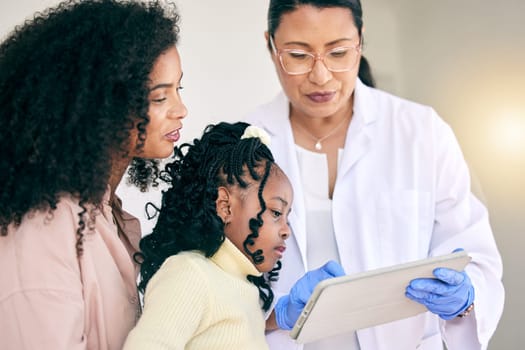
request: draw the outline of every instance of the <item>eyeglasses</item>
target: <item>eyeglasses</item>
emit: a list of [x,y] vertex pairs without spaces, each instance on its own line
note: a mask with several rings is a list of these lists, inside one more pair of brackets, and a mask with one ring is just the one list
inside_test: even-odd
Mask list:
[[317,60],[321,60],[329,71],[334,72],[344,72],[352,70],[356,65],[361,52],[362,46],[347,46],[337,47],[322,54],[313,53],[297,49],[289,49],[277,50],[271,36],[270,43],[272,50],[279,58],[280,63],[284,71],[290,75],[299,75],[311,72]]

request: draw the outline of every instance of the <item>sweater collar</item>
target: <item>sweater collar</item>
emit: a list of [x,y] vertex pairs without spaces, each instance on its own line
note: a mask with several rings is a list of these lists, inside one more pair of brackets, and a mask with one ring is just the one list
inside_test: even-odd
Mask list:
[[252,262],[226,237],[223,243],[218,250],[210,259],[222,269],[225,271],[242,279],[246,279],[246,275],[260,276],[263,274],[257,270]]

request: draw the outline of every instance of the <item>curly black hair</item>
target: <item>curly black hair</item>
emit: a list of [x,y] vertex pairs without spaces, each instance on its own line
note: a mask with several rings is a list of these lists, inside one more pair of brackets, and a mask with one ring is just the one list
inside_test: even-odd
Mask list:
[[[268,147],[258,138],[240,139],[249,124],[241,122],[231,124],[224,122],[207,126],[201,139],[195,139],[192,144],[186,143],[176,147],[173,159],[160,174],[160,178],[171,186],[163,192],[162,203],[157,222],[152,233],[142,238],[140,242],[141,252],[134,256],[141,265],[141,280],[139,284],[139,290],[144,293],[150,279],[158,270],[164,261],[169,257],[183,251],[196,250],[200,251],[207,257],[213,256],[225,240],[224,223],[217,214],[216,205],[219,187],[235,185],[245,189],[250,185],[258,184],[258,197],[261,209],[255,218],[250,219],[249,226],[250,232],[243,244],[246,253],[256,265],[265,261],[261,250],[252,251],[250,247],[254,245],[259,229],[263,224],[261,216],[267,208],[262,193],[266,182],[271,171],[278,168]],[[264,276],[247,276],[247,279],[258,287],[263,309],[268,310],[273,300],[273,294],[268,283],[277,277],[277,272],[281,266],[279,261],[276,266],[269,274],[269,278]]]
[[[179,34],[177,9],[173,3],[162,5],[155,1],[143,2],[104,0],[66,1],[35,16],[13,30],[0,46],[0,185],[0,233],[6,235],[10,224],[19,225],[24,215],[33,210],[51,211],[55,209],[61,193],[70,193],[77,197],[84,210],[79,216],[78,246],[82,239],[82,230],[88,226],[93,215],[85,208],[88,203],[99,207],[109,182],[113,160],[127,157],[132,129],[138,130],[137,152],[143,149],[148,118],[148,78],[158,57],[177,43]],[[156,183],[159,171],[156,161],[135,158],[129,170],[130,182],[146,190],[149,184]]]

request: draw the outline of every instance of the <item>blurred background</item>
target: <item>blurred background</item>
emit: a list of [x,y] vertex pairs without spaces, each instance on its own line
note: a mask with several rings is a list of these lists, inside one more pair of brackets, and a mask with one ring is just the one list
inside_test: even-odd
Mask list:
[[[453,127],[473,174],[475,193],[488,205],[494,234],[503,258],[506,301],[503,317],[489,347],[492,350],[521,348],[525,342],[523,327],[525,323],[525,283],[522,272],[525,267],[525,116],[525,27],[522,18],[525,13],[525,3],[521,0],[439,0],[362,0],[365,24],[365,56],[370,60],[379,88],[414,101],[432,106]],[[190,113],[184,121],[183,142],[198,137],[207,123],[223,120],[239,120],[256,106],[269,100],[279,91],[279,85],[265,47],[264,36],[268,0],[175,0],[182,16],[180,49],[184,74],[182,95]],[[58,2],[53,0],[5,0],[0,3],[0,34],[4,37],[12,28],[37,11]],[[144,218],[144,202],[159,203],[160,191],[156,189],[144,194],[122,183],[118,191],[129,211],[141,218],[144,234],[149,233],[155,221]]]

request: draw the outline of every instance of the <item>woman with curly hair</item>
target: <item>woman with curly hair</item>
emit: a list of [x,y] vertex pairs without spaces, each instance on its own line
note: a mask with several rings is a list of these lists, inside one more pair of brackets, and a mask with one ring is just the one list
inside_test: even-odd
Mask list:
[[173,152],[186,111],[179,94],[182,73],[177,49],[179,16],[174,5],[162,6],[156,2],[128,2],[107,0],[66,1],[37,15],[14,30],[0,46],[0,184],[0,266],[0,337],[3,347],[11,349],[120,349],[130,329],[134,326],[140,310],[135,282],[138,270],[130,256],[137,251],[140,232],[138,220],[123,211],[115,190],[129,166],[130,181],[144,190],[157,179],[158,170],[155,159],[166,158]]
[[[161,178],[172,186],[163,194],[161,211],[152,233],[140,241],[141,277],[139,288],[145,295],[144,312],[136,327],[130,334],[124,349],[267,349],[264,334],[265,324],[263,311],[268,310],[274,299],[269,283],[277,277],[281,259],[286,248],[285,241],[290,235],[288,220],[293,194],[289,179],[276,164],[268,148],[269,138],[261,129],[240,122],[232,124],[221,123],[207,127],[202,138],[176,148],[174,159],[161,174]],[[298,281],[298,288],[313,289],[309,280]],[[324,271],[315,275],[329,277]]]

